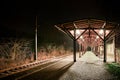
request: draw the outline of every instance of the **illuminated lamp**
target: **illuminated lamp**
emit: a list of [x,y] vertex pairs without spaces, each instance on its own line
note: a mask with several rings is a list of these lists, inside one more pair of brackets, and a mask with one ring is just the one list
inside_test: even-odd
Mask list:
[[80,36],[81,39],[83,39],[83,36]]
[[104,32],[102,28],[99,32],[99,34],[104,34],[102,33]]
[[76,35],[80,35],[80,30],[76,30]]
[[100,36],[96,36],[97,40],[99,37]]

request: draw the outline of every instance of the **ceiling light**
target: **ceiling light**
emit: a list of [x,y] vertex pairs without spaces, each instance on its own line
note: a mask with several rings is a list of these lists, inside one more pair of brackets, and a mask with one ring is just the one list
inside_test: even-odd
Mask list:
[[80,36],[81,39],[83,39],[83,36]]
[[100,36],[96,36],[97,40],[99,37]]
[[99,34],[103,34],[103,30],[102,28],[99,32]]
[[76,30],[76,34],[79,35],[80,35],[80,30]]

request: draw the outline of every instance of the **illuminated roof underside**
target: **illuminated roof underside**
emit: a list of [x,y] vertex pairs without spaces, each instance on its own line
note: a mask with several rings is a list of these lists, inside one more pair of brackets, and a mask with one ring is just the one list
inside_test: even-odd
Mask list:
[[74,29],[76,29],[76,38],[79,43],[84,43],[88,46],[94,46],[99,44],[100,46],[101,44],[102,39],[104,39],[103,34],[103,33],[102,29],[106,30],[105,33],[106,38],[110,36],[108,35],[112,36],[109,34],[113,34],[116,28],[117,26],[118,28],[118,24],[112,22],[108,22],[103,20],[89,19],[82,19],[84,20],[73,21],[75,22],[70,22],[62,24],[61,24],[56,25],[59,30],[61,30],[66,33],[67,30],[69,34],[70,33],[74,38]]
[[107,29],[113,29],[115,27],[116,23],[103,21],[103,20],[89,19],[83,19],[85,20],[80,20],[72,22],[70,22],[62,24],[60,24],[56,25],[60,28],[65,29],[63,28],[70,29],[71,30],[75,28],[84,29],[91,27],[91,28],[98,29],[105,27]]

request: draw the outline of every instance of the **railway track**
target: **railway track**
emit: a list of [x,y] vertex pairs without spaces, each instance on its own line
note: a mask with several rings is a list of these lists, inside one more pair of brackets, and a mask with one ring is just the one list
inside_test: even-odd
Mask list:
[[59,77],[63,74],[64,74],[64,71],[65,73],[67,69],[75,63],[72,61],[72,56],[68,56],[66,57],[61,59],[53,63],[48,64],[48,65],[41,68],[36,69],[31,72],[30,72],[26,74],[15,78],[14,80],[58,80]]
[[43,68],[53,64],[58,61],[63,59],[68,56],[70,55],[66,55],[58,57],[45,60],[39,61],[38,61],[31,63],[20,66],[15,67],[3,70],[0,71],[0,79],[4,80],[3,79],[5,80],[8,79],[12,78],[12,80],[13,80],[17,77],[19,77],[32,72],[35,70],[39,69],[40,67]]

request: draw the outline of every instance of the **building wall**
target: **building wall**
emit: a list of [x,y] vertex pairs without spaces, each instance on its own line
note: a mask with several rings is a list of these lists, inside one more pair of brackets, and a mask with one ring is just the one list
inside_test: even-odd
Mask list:
[[107,43],[106,46],[107,60],[107,62],[114,62],[114,46],[113,41],[112,43]]

